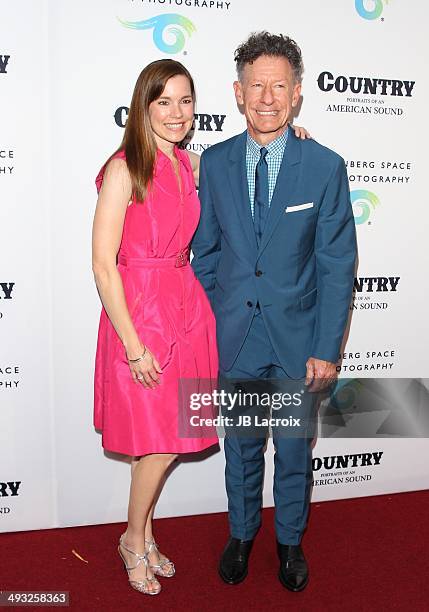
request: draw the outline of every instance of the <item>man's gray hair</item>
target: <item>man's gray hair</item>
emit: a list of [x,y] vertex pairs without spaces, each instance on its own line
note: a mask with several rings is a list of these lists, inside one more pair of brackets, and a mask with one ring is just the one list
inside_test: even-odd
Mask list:
[[302,76],[304,68],[301,51],[297,43],[288,36],[271,34],[265,31],[251,33],[247,40],[238,47],[235,52],[234,57],[236,64],[238,79],[242,81],[243,70],[246,64],[252,63],[261,56],[266,56],[283,57],[289,61],[293,71],[295,82],[300,83],[302,80]]

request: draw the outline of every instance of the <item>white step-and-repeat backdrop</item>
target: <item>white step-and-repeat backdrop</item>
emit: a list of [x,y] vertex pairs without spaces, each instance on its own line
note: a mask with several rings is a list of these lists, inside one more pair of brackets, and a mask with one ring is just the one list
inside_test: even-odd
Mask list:
[[[429,14],[426,2],[391,0],[212,1],[206,0],[18,0],[1,5],[0,44],[0,531],[9,531],[125,520],[129,482],[129,464],[102,451],[100,435],[92,427],[92,388],[95,345],[100,306],[91,271],[90,237],[96,198],[94,179],[101,165],[121,140],[134,82],[144,65],[157,58],[172,57],[184,63],[195,77],[198,93],[194,138],[188,146],[196,153],[243,130],[244,122],[233,97],[234,49],[254,30],[289,33],[302,47],[305,64],[302,108],[296,123],[306,126],[317,140],[339,152],[347,162],[360,251],[349,337],[343,357],[341,376],[416,379],[428,376],[427,346],[429,337],[424,291],[428,259],[426,228],[429,218],[427,199],[427,21]],[[429,488],[429,440],[419,437],[342,438],[339,427],[331,437],[319,438],[314,450],[314,501]],[[205,459],[187,461],[172,472],[159,503],[158,517],[222,511],[227,508],[223,481],[224,459],[221,451]],[[272,446],[268,445],[265,502],[271,506]],[[420,390],[411,397],[427,397],[425,384],[414,381]]]

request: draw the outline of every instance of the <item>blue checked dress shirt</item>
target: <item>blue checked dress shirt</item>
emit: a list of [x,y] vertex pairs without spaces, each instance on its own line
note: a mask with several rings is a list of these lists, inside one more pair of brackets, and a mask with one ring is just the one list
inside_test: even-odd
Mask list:
[[[289,126],[283,134],[264,147],[268,150],[266,158],[268,169],[269,193],[269,204],[271,202],[286,145],[289,131]],[[246,161],[248,186],[252,217],[254,216],[255,180],[256,167],[260,159],[260,150],[262,145],[259,144],[247,133]]]

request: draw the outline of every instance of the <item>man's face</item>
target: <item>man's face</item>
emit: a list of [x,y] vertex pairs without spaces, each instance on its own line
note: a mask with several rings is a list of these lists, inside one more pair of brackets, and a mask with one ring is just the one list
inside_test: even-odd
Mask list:
[[292,107],[296,106],[301,92],[301,85],[295,82],[291,65],[286,58],[281,57],[262,55],[251,64],[247,63],[244,67],[241,81],[234,82],[234,89],[237,103],[243,107],[250,136],[262,145],[267,144],[283,133],[291,116]]

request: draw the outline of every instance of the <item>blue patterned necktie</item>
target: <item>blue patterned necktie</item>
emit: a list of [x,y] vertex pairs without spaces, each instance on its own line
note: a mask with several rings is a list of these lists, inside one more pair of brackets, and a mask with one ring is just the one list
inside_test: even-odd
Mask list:
[[269,192],[268,169],[268,165],[266,160],[266,156],[268,152],[266,148],[262,147],[260,150],[260,158],[256,167],[255,176],[255,189],[254,212],[254,225],[258,246],[260,245],[261,239],[265,225],[269,207]]

